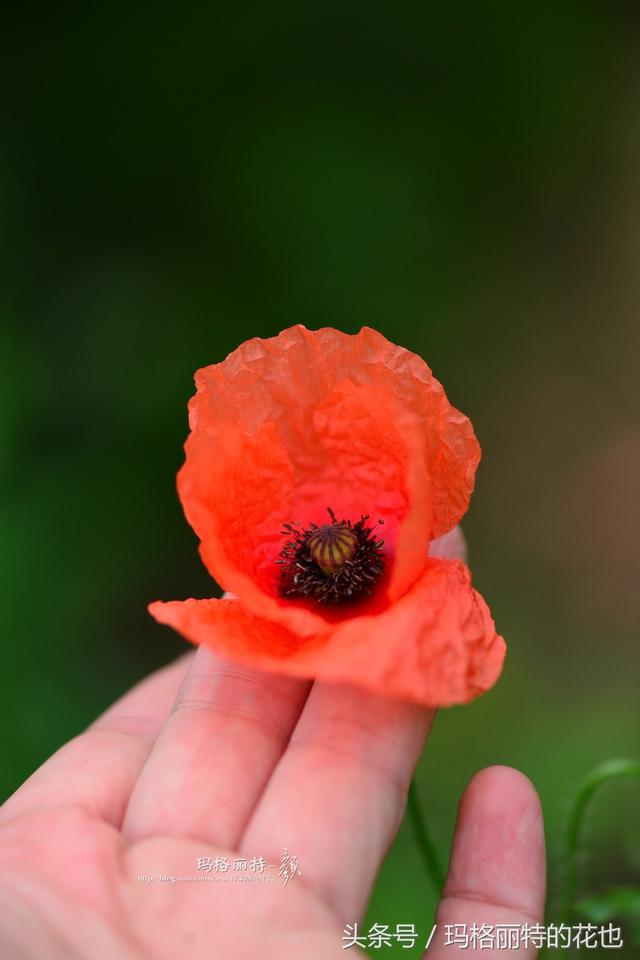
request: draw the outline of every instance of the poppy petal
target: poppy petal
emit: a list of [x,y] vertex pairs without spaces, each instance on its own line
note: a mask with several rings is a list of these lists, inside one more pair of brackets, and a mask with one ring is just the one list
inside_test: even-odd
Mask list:
[[442,387],[423,360],[366,327],[353,337],[331,329],[310,331],[298,325],[269,340],[248,340],[222,363],[203,368],[196,373],[197,392],[190,402],[191,434],[185,446],[186,458],[177,485],[187,518],[199,536],[204,563],[220,585],[238,595],[250,610],[309,638],[326,627],[327,613],[280,597],[274,561],[282,544],[280,530],[285,521],[324,522],[327,506],[355,520],[363,513],[385,522],[384,540],[392,573],[385,587],[390,602],[403,595],[423,571],[427,544],[454,527],[467,508],[480,453],[470,422],[449,404]]
[[401,598],[381,613],[339,621],[314,637],[300,637],[282,625],[255,614],[239,600],[192,600],[150,604],[150,612],[159,622],[172,626],[195,644],[206,644],[223,656],[277,672],[328,681],[356,684],[384,696],[408,699],[433,707],[467,702],[493,685],[500,674],[505,652],[504,640],[498,634],[483,598],[472,588],[470,570],[459,561],[429,558],[417,583]]

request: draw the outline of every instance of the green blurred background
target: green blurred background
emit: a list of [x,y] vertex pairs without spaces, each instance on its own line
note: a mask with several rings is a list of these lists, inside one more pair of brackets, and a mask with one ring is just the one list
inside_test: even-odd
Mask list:
[[[448,851],[457,801],[469,777],[486,763],[511,763],[528,773],[541,793],[546,817],[552,891],[557,887],[559,836],[574,787],[593,765],[614,755],[639,755],[639,543],[637,382],[640,227],[640,18],[637,3],[326,2],[320,5],[149,6],[13,9],[0,42],[5,71],[0,189],[2,283],[0,291],[0,548],[4,663],[1,700],[7,734],[1,773],[4,795],[132,682],[184,649],[182,640],[147,617],[149,599],[211,595],[212,588],[174,492],[193,374],[251,336],[270,336],[294,322],[355,332],[365,323],[425,357],[454,403],[472,418],[485,454],[466,528],[476,584],[488,599],[510,650],[498,688],[469,707],[441,712],[419,772],[420,788],[443,858]],[[638,786],[622,782],[603,789],[591,812],[581,891],[594,892],[639,878]],[[406,824],[381,874],[367,922],[414,922],[426,933],[434,905]],[[420,952],[383,949],[386,957]]]

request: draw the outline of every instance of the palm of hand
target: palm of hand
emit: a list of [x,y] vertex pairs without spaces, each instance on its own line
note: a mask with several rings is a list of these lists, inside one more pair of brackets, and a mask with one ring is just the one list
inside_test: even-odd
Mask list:
[[[255,882],[248,891],[242,883],[220,882],[213,893],[208,883],[161,882],[159,875],[180,876],[192,871],[204,844],[188,839],[160,836],[126,846],[118,830],[77,808],[20,817],[2,832],[3,910],[7,910],[7,924],[0,938],[0,952],[7,960],[24,956],[60,960],[84,956],[97,960],[139,960],[143,958],[210,957],[212,948],[222,957],[344,957],[340,946],[341,928],[332,911],[300,883],[290,883],[284,897],[279,881]],[[213,855],[230,856],[230,852],[208,846]],[[142,873],[156,877],[151,884],[138,879]]]

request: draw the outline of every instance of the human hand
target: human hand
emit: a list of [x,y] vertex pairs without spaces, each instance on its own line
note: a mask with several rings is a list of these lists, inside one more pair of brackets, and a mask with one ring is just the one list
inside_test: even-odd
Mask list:
[[[0,819],[1,955],[6,958],[120,960],[195,958],[303,957],[309,960],[343,957],[342,929],[362,915],[378,869],[401,821],[407,789],[434,713],[414,705],[375,698],[359,690],[268,675],[223,662],[203,647],[143,681],[84,732],[48,760],[3,806]],[[461,803],[449,876],[437,920],[442,923],[521,923],[541,920],[544,894],[544,853],[540,808],[533,788],[520,773],[501,767],[484,770],[469,785]],[[194,875],[198,857],[261,857],[277,864],[284,846],[297,857],[300,873],[289,882],[143,883],[138,876]],[[445,947],[438,931],[429,952],[430,960],[454,956],[456,947]]]
[[[276,676],[226,662],[204,647],[147,678],[102,715],[90,728],[58,751],[7,801],[0,813],[0,955],[7,960],[130,960],[221,956],[228,960],[260,957],[320,960],[362,954],[342,950],[342,931],[362,916],[379,867],[402,819],[407,790],[435,713],[417,705],[375,697],[359,689]],[[474,777],[461,802],[450,869],[428,960],[454,956],[457,948],[443,945],[442,924],[519,923],[541,919],[544,899],[544,845],[541,813],[535,792],[524,776],[506,768],[491,768]],[[300,871],[287,882],[163,882],[157,878],[195,876],[199,858],[263,858],[278,864],[284,847],[297,859]],[[464,557],[464,540],[458,528],[432,545],[432,555]]]

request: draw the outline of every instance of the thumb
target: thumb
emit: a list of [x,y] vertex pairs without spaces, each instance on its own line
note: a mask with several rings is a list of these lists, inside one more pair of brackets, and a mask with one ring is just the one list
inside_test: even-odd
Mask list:
[[[495,766],[484,769],[471,780],[460,803],[448,876],[436,917],[437,927],[425,960],[450,960],[459,953],[463,956],[507,956],[521,960],[534,960],[537,950],[535,945],[513,943],[513,950],[507,940],[499,950],[495,927],[505,925],[521,929],[526,923],[530,926],[543,922],[546,878],[543,822],[539,799],[533,786],[524,775],[509,767]],[[480,938],[470,936],[472,928],[477,932],[484,923],[494,939],[485,940],[483,949]]]

